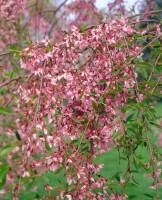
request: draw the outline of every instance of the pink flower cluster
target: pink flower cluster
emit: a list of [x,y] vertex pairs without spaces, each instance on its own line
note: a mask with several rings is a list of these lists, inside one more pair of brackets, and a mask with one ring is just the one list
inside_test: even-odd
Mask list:
[[0,43],[0,50],[1,52],[6,45],[7,44],[15,42],[16,34],[17,34],[16,27],[15,23],[16,24],[18,19],[20,15],[21,14],[22,14],[24,6],[26,2],[26,0],[0,0],[0,6],[1,4],[0,11],[0,17],[1,25],[0,34],[1,38]]
[[5,0],[0,0],[1,7],[1,11],[0,16],[3,18],[5,18],[12,21],[14,20],[14,22],[16,18],[17,20],[17,16],[21,11],[22,13],[22,8],[24,4],[25,0],[16,1],[14,0],[9,0],[3,1]]
[[[21,113],[21,117],[17,120],[18,132],[24,143],[22,147],[22,156],[16,173],[20,176],[30,176],[31,170],[41,173],[49,169],[55,172],[59,167],[63,167],[66,172],[68,186],[66,191],[60,191],[60,195],[63,199],[66,197],[70,199],[106,199],[106,196],[112,196],[107,192],[105,184],[107,181],[104,177],[93,176],[101,170],[102,166],[94,163],[94,159],[96,155],[110,150],[115,141],[112,140],[113,131],[121,129],[121,123],[117,119],[120,108],[131,98],[135,98],[133,88],[135,84],[134,77],[134,66],[128,62],[133,56],[137,56],[139,48],[134,45],[130,46],[129,43],[132,40],[130,36],[134,32],[125,18],[121,18],[110,23],[103,23],[83,32],[74,26],[71,33],[67,33],[61,42],[52,46],[47,39],[40,43],[28,47],[21,52],[21,67],[29,72],[29,78],[18,88],[18,105],[17,112]],[[94,190],[100,188],[102,192],[93,193]],[[42,159],[34,158],[38,153]]]

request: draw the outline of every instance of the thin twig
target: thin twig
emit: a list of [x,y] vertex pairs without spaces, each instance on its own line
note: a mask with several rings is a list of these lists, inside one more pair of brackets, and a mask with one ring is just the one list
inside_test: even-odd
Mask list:
[[43,72],[41,76],[40,90],[40,95],[39,93],[38,101],[36,107],[35,115],[34,116],[33,123],[31,127],[32,128],[33,128],[37,119],[37,114],[39,110],[40,103],[42,90],[43,84],[44,75],[45,65],[45,61],[44,64]]
[[[60,19],[55,19],[57,20],[54,20],[51,24],[50,30],[48,32],[48,36],[50,37],[53,29],[56,24],[59,20]],[[55,15],[64,5],[64,3],[65,5],[68,0],[64,0],[56,10],[55,11]]]
[[153,175],[154,181],[155,179],[156,189],[156,194],[157,200],[160,200],[159,196],[158,183],[158,177],[155,176],[156,168],[155,170],[155,165],[154,156],[155,158],[154,154],[150,141],[148,130],[148,127],[146,125],[146,121],[145,119],[144,124],[145,130],[147,142],[148,148],[150,152],[150,164],[152,164]]
[[157,20],[149,19],[147,20],[142,20],[135,22],[130,23],[130,25],[131,25],[143,22],[154,22],[159,24],[161,23]]
[[63,5],[64,7],[64,4],[69,0],[64,0],[60,5],[55,11],[56,14],[59,10],[60,10]]
[[29,76],[19,76],[15,78],[1,84],[0,87],[0,88],[11,83],[12,82],[18,80],[22,78],[27,78]]
[[156,60],[152,70],[148,79],[148,81],[150,81],[153,73],[154,73],[155,69],[154,70],[154,66],[156,66],[158,61],[160,58],[160,54],[159,54]]
[[65,1],[61,4],[60,5],[58,8],[54,9],[48,9],[40,11],[39,10],[39,14],[45,13],[48,12],[53,12],[54,16],[56,14],[67,1],[68,0]]
[[89,120],[85,128],[81,137],[80,143],[78,144],[77,153],[79,151],[81,144],[85,135],[85,133],[89,125],[90,121]]
[[153,10],[155,11],[150,11],[143,13],[141,13],[128,17],[129,19],[139,16],[143,16],[151,14],[155,14],[160,13],[162,12],[162,10]]
[[160,78],[159,76],[157,83],[156,84],[150,93],[152,95],[154,91],[162,79],[162,75]]
[[3,56],[11,54],[13,52],[3,52],[5,53],[0,53],[0,56]]
[[11,102],[13,100],[13,96],[7,103],[3,105],[3,107],[7,107]]
[[52,34],[53,29],[60,19],[59,17],[57,20],[56,18],[55,22],[54,20],[49,31],[47,35],[48,35],[49,39],[51,36],[51,32]]

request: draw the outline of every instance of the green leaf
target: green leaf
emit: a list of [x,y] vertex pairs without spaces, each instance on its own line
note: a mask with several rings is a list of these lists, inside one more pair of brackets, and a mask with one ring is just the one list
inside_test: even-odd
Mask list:
[[[89,145],[84,145],[84,146],[81,150],[81,152],[85,152],[86,155],[87,153],[87,152],[89,149]],[[88,154],[89,156],[89,153]]]
[[137,106],[140,108],[145,108],[145,104],[143,102],[139,102],[138,104],[137,102]]
[[19,200],[30,200],[37,199],[35,198],[36,196],[35,192],[27,191],[22,190],[21,189],[20,194]]
[[[46,183],[53,187],[64,187],[66,184],[66,177],[64,176],[65,172],[63,169],[59,170],[57,174],[54,174],[56,173],[50,170],[47,170],[44,175],[44,179]],[[61,177],[61,181],[59,180]]]
[[134,195],[130,195],[128,198],[128,200],[131,200],[136,198],[138,196]]
[[90,90],[90,95],[95,96],[96,94],[96,92],[92,90]]
[[0,113],[5,114],[12,114],[12,111],[9,109],[5,107],[0,106]]
[[146,69],[142,68],[140,70],[141,75],[142,75],[146,80],[148,76],[147,71]]
[[21,140],[21,138],[18,132],[16,132],[16,137],[20,142]]
[[23,177],[21,180],[24,185],[26,185],[26,186],[25,190],[28,191],[30,191],[34,186],[35,188],[35,179],[33,178],[32,180],[31,177]]
[[6,174],[9,170],[9,166],[7,165],[1,165],[0,168],[0,184],[1,188],[5,183],[6,179]]
[[133,37],[137,38],[141,37],[141,34],[133,34]]
[[93,109],[97,112],[98,111],[98,107],[96,102],[93,101],[92,103]]
[[127,186],[132,188],[136,187],[137,189],[138,185],[134,183],[128,183]]
[[148,197],[150,198],[148,199],[153,199],[155,198],[151,195],[146,193],[143,194]]
[[68,99],[66,98],[67,99],[63,99],[63,105],[68,105]]
[[78,100],[81,100],[82,96],[83,98],[84,93],[82,92],[79,96]]
[[83,24],[80,28],[81,33],[82,32],[86,30],[87,29],[87,25],[85,24]]
[[19,142],[17,142],[7,145],[0,150],[0,157],[2,157],[9,153],[16,147],[21,145],[23,143]]
[[109,90],[108,94],[112,95],[122,92],[122,89],[118,88],[120,89],[110,90]]
[[36,180],[37,190],[36,192],[39,196],[41,199],[44,195],[45,185],[45,181],[43,175],[42,177],[38,177]]
[[113,135],[113,139],[115,139],[120,135],[122,135],[122,131],[120,130],[118,131],[116,131]]
[[160,129],[162,129],[162,126],[156,123],[152,122],[149,123]]
[[78,139],[76,139],[72,141],[71,144],[75,146],[79,144],[80,142],[80,140]]
[[20,52],[20,51],[13,49],[9,49],[10,52],[13,53],[19,54]]
[[88,123],[88,119],[86,118],[85,117],[83,121],[81,121],[81,125],[82,124],[84,125]]
[[[143,159],[139,156],[136,156],[134,153],[133,157],[137,163],[140,163],[138,164],[146,170],[148,170],[144,163],[142,163],[141,159]],[[135,162],[134,161],[134,163],[135,163]],[[138,170],[138,169],[137,168],[137,170]]]
[[73,121],[79,124],[81,123],[79,120],[75,118],[71,118],[72,120]]
[[102,80],[104,79],[100,80],[97,84],[103,84],[107,82],[107,80]]
[[131,121],[134,115],[135,114],[131,114],[127,117],[126,122]]
[[116,179],[119,183],[120,181],[120,177],[118,172],[115,176]]
[[10,74],[10,80],[14,79],[16,74],[14,71]]
[[103,104],[105,104],[106,100],[105,102],[105,96],[101,96],[100,98],[100,102]]
[[140,186],[140,184],[133,178],[135,177],[132,177],[132,181],[138,186]]
[[39,152],[38,154],[33,154],[32,157],[36,159],[41,160],[42,156]]
[[48,143],[49,142],[45,141],[45,147],[49,152],[51,149],[51,148]]
[[62,172],[64,168],[63,167],[59,167],[55,172],[55,174],[58,174]]

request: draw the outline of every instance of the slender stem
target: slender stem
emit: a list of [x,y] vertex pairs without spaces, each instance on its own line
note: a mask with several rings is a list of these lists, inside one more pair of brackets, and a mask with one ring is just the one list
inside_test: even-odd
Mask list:
[[144,22],[154,22],[159,24],[159,21],[151,19],[152,20],[146,19],[148,20],[141,20],[138,22],[134,22],[130,23],[130,25],[139,23]]
[[3,52],[5,53],[0,53],[0,57],[3,56],[11,54],[13,52]]
[[154,73],[155,69],[154,70],[154,66],[156,66],[158,61],[160,58],[160,54],[159,54],[156,60],[152,70],[148,79],[148,81],[150,81],[153,73]]
[[19,76],[15,78],[1,84],[0,83],[0,88],[11,83],[12,82],[18,80],[22,78],[27,78],[29,76]]
[[85,135],[85,131],[86,131],[89,125],[90,121],[89,120],[85,128],[81,138],[80,142],[78,146],[77,151],[79,151],[81,144]]
[[67,0],[64,1],[64,2],[60,4],[61,5],[57,7],[59,8],[53,9],[48,9],[40,11],[39,14],[43,13],[44,11],[44,13],[47,12],[53,12],[55,15],[67,1]]
[[162,79],[162,77],[161,75],[158,79],[157,83],[156,84],[150,93],[152,95],[154,91]]
[[161,13],[162,11],[162,10],[156,10],[152,11],[149,11],[144,13],[140,13],[132,16],[130,17],[129,18],[129,19],[139,16],[143,16],[153,14]]
[[[56,25],[59,20],[60,19],[55,19],[57,20],[54,20],[51,24],[50,30],[48,32],[48,36],[51,36],[51,34],[55,25]],[[55,15],[64,5],[64,3],[65,5],[68,0],[64,0],[60,5],[55,11]]]
[[153,173],[154,178],[156,186],[156,192],[157,200],[160,200],[158,186],[158,179],[155,175],[155,170],[156,172],[154,164],[154,156],[151,144],[150,145],[150,140],[147,129],[146,132],[146,134],[148,146],[150,153],[151,157],[151,161]]
[[4,103],[4,107],[6,107],[12,102],[13,98],[14,97],[10,98],[10,99],[5,105]]
[[158,179],[155,175],[156,170],[155,165],[155,158],[153,150],[151,145],[148,131],[147,123],[146,119],[143,124],[144,124],[145,131],[146,135],[147,143],[150,154],[150,163],[152,167],[153,175],[154,180],[156,185],[156,199],[159,200],[160,200],[159,192],[158,187]]
[[45,63],[44,62],[44,67],[43,72],[41,78],[40,89],[40,93],[38,99],[37,106],[36,107],[36,111],[34,116],[32,128],[34,127],[37,117],[37,114],[39,110],[40,102],[42,90],[43,85],[44,71],[45,67]]

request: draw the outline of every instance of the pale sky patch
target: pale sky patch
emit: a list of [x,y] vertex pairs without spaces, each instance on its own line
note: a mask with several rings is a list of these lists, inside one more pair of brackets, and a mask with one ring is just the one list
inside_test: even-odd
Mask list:
[[[96,6],[100,9],[107,8],[107,4],[110,2],[113,2],[113,0],[96,0]],[[126,6],[129,10],[132,6],[137,0],[127,0],[126,2],[125,0]]]

